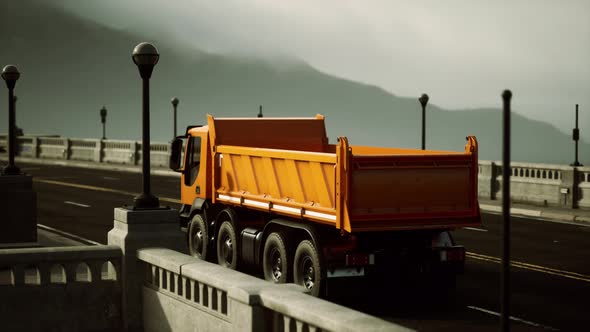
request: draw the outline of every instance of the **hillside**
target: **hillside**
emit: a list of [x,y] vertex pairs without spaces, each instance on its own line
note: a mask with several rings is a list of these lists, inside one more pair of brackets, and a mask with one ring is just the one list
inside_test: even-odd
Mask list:
[[[136,44],[145,40],[153,42],[159,49],[161,57],[152,77],[152,140],[168,141],[172,135],[171,96],[179,97],[179,128],[204,121],[206,112],[218,116],[255,116],[261,103],[266,116],[312,116],[318,113],[326,114],[330,141],[335,141],[336,136],[348,136],[351,144],[411,147],[420,147],[420,108],[416,98],[396,97],[379,88],[337,78],[320,72],[300,61],[276,61],[220,55],[184,49],[153,31],[141,36],[99,25],[53,7],[40,0],[0,1],[0,64],[17,63],[22,74],[16,88],[18,97],[17,122],[28,133],[47,133],[78,137],[99,137],[101,133],[99,110],[105,104],[108,110],[107,133],[108,138],[140,139],[141,84],[138,72],[131,59],[131,51]],[[501,155],[501,113],[499,109],[483,109],[448,111],[429,104],[427,119],[427,148],[461,150],[466,135],[475,134],[480,142],[482,159],[499,159]],[[570,137],[549,124],[536,121],[513,114],[513,160],[569,164],[573,158],[573,146]],[[0,119],[7,119],[5,92],[0,94]],[[581,144],[581,162],[588,163],[590,144]],[[0,132],[6,132],[6,121],[1,120]],[[496,93],[500,105],[501,86]]]

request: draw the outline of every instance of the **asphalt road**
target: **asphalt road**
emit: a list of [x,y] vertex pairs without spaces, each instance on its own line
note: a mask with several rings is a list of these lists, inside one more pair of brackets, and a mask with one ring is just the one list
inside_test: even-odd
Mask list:
[[[576,331],[587,330],[590,323],[588,312],[590,302],[590,227],[514,217],[512,224],[512,327],[513,331],[546,330]],[[495,331],[499,329],[500,292],[501,216],[492,214],[483,214],[484,225],[479,229],[467,229],[456,231],[454,236],[457,243],[465,245],[469,253],[464,274],[459,277],[454,298],[440,302],[436,295],[418,291],[409,296],[403,292],[404,285],[394,287],[388,292],[363,284],[347,284],[332,300],[339,303],[421,331]],[[22,170],[34,176],[34,187],[38,194],[38,223],[46,225],[106,244],[108,231],[112,228],[114,207],[132,204],[134,195],[141,191],[141,174],[54,166],[20,164]],[[152,176],[153,193],[161,198],[161,203],[176,208],[179,195],[179,179],[171,177]]]

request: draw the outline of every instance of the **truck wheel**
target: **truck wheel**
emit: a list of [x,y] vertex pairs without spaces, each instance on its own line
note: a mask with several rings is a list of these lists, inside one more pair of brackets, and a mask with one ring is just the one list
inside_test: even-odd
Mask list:
[[263,269],[265,280],[280,284],[288,282],[289,277],[289,263],[287,254],[285,237],[280,233],[272,232],[265,241],[263,256]]
[[208,233],[207,229],[206,224],[203,218],[200,214],[195,214],[192,218],[189,226],[188,237],[189,249],[189,253],[193,256],[205,260],[207,259],[208,245],[209,244],[208,237]]
[[225,267],[232,269],[237,269],[238,261],[238,246],[235,228],[230,221],[224,221],[220,226],[218,235],[217,240],[217,252],[218,264]]
[[322,287],[322,273],[319,256],[317,250],[310,240],[304,240],[297,247],[294,260],[294,283],[305,287],[310,290],[311,294],[316,297],[320,295],[320,291]]

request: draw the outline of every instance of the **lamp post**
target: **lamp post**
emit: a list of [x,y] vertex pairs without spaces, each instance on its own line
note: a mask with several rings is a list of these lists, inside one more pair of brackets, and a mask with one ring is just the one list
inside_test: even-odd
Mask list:
[[421,144],[422,150],[425,150],[425,109],[429,99],[428,95],[424,93],[418,99],[421,105],[422,109],[422,146]]
[[173,114],[174,112],[173,119],[174,122],[173,127],[173,140],[177,135],[177,107],[179,103],[179,99],[177,97],[173,97],[171,100],[171,102],[173,106]]
[[154,67],[157,63],[159,59],[159,54],[155,46],[149,43],[144,42],[137,45],[133,51],[132,58],[139,70],[143,82],[142,104],[142,158],[143,192],[138,196],[134,198],[134,207],[144,209],[159,208],[159,199],[151,193],[150,182],[150,136],[149,113],[149,81]]
[[102,140],[105,140],[106,138],[106,124],[107,110],[105,106],[103,104],[103,106],[100,110],[100,114],[102,125],[103,132],[102,136]]
[[3,174],[8,175],[20,175],[20,170],[14,163],[16,143],[15,130],[15,105],[16,99],[14,95],[14,89],[16,82],[19,78],[20,74],[16,66],[12,65],[6,65],[3,69],[1,76],[5,80],[9,93],[8,97],[9,103],[9,145],[8,143],[9,151],[9,163],[3,170]]
[[576,103],[575,114],[575,127],[573,130],[573,139],[575,143],[575,161],[569,166],[584,166],[579,162],[578,157],[578,144],[579,138],[578,117],[578,109],[579,105],[577,104]]
[[263,116],[262,109],[262,105],[260,105],[259,108],[259,112],[257,116],[258,118],[262,118]]
[[511,225],[510,212],[510,182],[511,170],[510,165],[511,149],[511,104],[512,92],[509,90],[505,90],[502,95],[503,103],[503,145],[502,149],[503,153],[502,166],[502,213],[503,217],[502,246],[501,293],[501,331],[510,331],[510,293],[511,289],[510,266]]

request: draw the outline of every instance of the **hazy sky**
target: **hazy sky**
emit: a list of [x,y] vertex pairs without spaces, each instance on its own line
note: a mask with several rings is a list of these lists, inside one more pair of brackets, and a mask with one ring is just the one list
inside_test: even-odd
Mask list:
[[[433,103],[446,108],[474,108],[500,105],[500,93],[505,88],[513,89],[514,96],[513,107],[525,116],[551,122],[568,133],[573,123],[574,103],[581,104],[581,126],[590,124],[590,1],[586,0],[493,0],[423,0],[419,1],[383,0],[354,1],[350,0],[229,0],[225,1],[177,0],[172,1],[150,0],[103,1],[74,1],[69,6],[100,22],[131,30],[166,30],[173,33],[176,39],[193,47],[217,53],[242,53],[266,56],[286,55],[302,59],[321,71],[338,76],[379,86],[395,95],[416,96],[427,91]],[[590,128],[581,132],[590,141]]]

